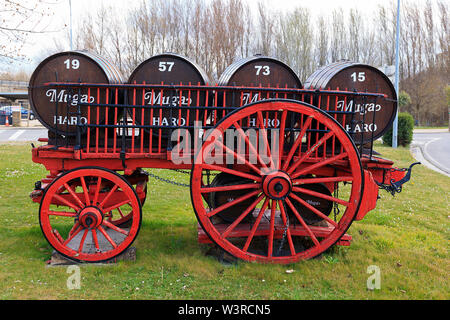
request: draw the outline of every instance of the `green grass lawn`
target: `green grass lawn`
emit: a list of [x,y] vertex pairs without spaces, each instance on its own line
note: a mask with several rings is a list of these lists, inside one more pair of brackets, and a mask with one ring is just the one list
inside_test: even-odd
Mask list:
[[[449,226],[450,218],[449,201],[450,179],[421,166],[413,168],[412,181],[405,185],[402,193],[394,197],[381,190],[376,210],[369,213],[363,221],[354,222],[348,232],[354,237],[351,247],[337,247],[317,259],[300,262],[294,265],[269,265],[241,262],[231,266],[222,264],[215,258],[205,255],[206,248],[197,243],[196,234],[197,222],[190,203],[189,189],[166,184],[150,178],[148,198],[143,208],[143,221],[140,233],[134,245],[137,249],[137,261],[100,266],[81,265],[81,290],[68,290],[66,283],[68,278],[67,267],[47,267],[45,262],[50,258],[52,249],[41,233],[38,218],[38,204],[33,203],[29,197],[35,182],[46,175],[45,168],[31,162],[31,148],[29,144],[1,144],[0,152],[0,299],[449,299]],[[414,161],[407,148],[390,149],[379,144],[375,147],[384,157],[395,160],[397,166],[405,167]],[[371,265],[379,266],[381,273],[381,290],[368,290],[366,285],[369,275],[366,269]],[[188,183],[189,176],[171,171],[150,170],[167,178]],[[294,272],[286,273],[291,268]]]

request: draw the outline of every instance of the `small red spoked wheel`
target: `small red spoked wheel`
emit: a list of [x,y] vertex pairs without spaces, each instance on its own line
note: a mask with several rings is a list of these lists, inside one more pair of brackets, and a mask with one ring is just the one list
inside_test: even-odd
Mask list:
[[[357,213],[363,192],[363,172],[358,152],[350,136],[333,117],[310,105],[297,101],[278,99],[258,102],[238,109],[219,122],[207,138],[196,155],[191,175],[191,199],[198,221],[211,240],[227,252],[242,260],[279,263],[292,263],[317,256],[332,246],[344,235]],[[208,200],[211,194],[238,191],[239,195],[215,206]],[[240,183],[218,185],[211,183],[210,176],[225,174],[235,176]],[[232,221],[220,220],[213,218],[232,208],[240,211]]]
[[[127,249],[134,241],[138,233],[141,224],[142,214],[141,204],[135,191],[129,182],[117,173],[103,168],[95,167],[84,167],[69,171],[56,178],[46,189],[41,201],[39,217],[41,228],[47,240],[56,251],[73,260],[89,262],[98,262],[108,260],[115,257]],[[129,224],[125,227],[120,227],[110,222],[111,212],[121,210],[123,216],[128,216]]]

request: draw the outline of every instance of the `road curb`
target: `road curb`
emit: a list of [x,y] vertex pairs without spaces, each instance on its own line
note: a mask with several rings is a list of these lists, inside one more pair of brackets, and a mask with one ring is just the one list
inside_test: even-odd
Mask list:
[[0,130],[34,130],[45,130],[46,128],[42,126],[25,127],[21,126],[16,127],[12,126],[2,126],[4,125],[0,126]]
[[[442,168],[442,166],[430,157],[424,149],[426,148],[421,144],[416,143],[412,143],[410,146],[410,151],[414,158],[419,161],[424,162],[424,166],[428,164],[428,167],[434,167],[435,171],[450,177],[450,173],[446,168]],[[419,155],[413,151],[417,149],[420,153],[420,155]]]
[[449,132],[450,130],[445,128],[441,129],[414,129],[413,132],[414,134],[429,133],[442,133]]

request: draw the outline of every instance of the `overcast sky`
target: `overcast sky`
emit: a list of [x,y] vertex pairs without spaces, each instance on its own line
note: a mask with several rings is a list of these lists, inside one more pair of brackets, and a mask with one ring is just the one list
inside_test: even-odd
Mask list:
[[[42,35],[33,35],[29,44],[23,48],[24,52],[31,60],[31,62],[25,63],[16,63],[9,65],[0,64],[0,71],[17,70],[23,69],[27,72],[31,72],[45,55],[47,50],[54,45],[53,37],[68,37],[69,19],[69,0],[56,0],[58,4],[52,6],[55,11],[54,17],[49,22],[48,30],[62,30],[57,33],[49,33]],[[326,14],[334,9],[339,7],[348,8],[357,8],[362,14],[370,16],[370,12],[375,12],[379,4],[386,6],[398,0],[297,0],[265,0],[267,6],[275,10],[285,11],[300,6],[308,8],[314,16]],[[139,4],[142,0],[72,0],[72,20],[75,24],[78,19],[80,19],[87,10],[94,12],[103,4],[110,5],[121,8],[125,11],[129,8]],[[256,8],[257,0],[243,0]],[[67,50],[71,49],[67,46]]]

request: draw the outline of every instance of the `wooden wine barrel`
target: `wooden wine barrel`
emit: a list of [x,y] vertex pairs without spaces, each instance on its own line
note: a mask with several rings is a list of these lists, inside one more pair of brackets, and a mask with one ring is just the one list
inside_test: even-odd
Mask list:
[[[30,78],[29,87],[29,98],[31,107],[38,120],[54,134],[66,136],[72,136],[76,134],[77,126],[77,103],[106,103],[106,89],[93,89],[89,91],[85,88],[72,90],[65,88],[43,86],[50,82],[100,83],[105,84],[119,84],[124,82],[120,71],[104,58],[96,54],[85,51],[68,51],[55,54],[42,61],[37,67]],[[81,109],[81,123],[86,123],[89,116],[90,123],[97,124],[104,124],[106,120],[104,108],[100,108],[97,116],[97,110],[92,109],[88,115],[88,108],[84,106]],[[109,103],[113,102],[113,92],[109,91]],[[113,119],[109,119],[108,123],[112,124]]]
[[[188,126],[193,126],[196,116],[196,112],[183,107],[206,106],[205,98],[206,90],[197,95],[198,91],[192,91],[184,90],[178,91],[165,89],[163,93],[159,90],[145,89],[147,90],[128,90],[127,96],[128,104],[142,106],[140,105],[153,106],[152,108],[145,108],[143,110],[136,107],[134,115],[136,123],[143,125],[168,127],[168,128],[153,129],[153,135],[160,135],[166,138],[170,133],[171,129]],[[172,53],[163,53],[152,57],[143,62],[133,71],[128,80],[128,84],[181,85],[206,85],[209,81],[207,74],[196,63],[181,55]],[[204,111],[200,111],[199,116],[200,120],[203,119]],[[132,108],[129,112],[129,116],[132,116]],[[158,108],[158,106],[163,106],[167,108]],[[148,128],[144,131],[148,132]]]
[[[235,62],[226,68],[218,80],[219,86],[240,86],[257,87],[302,88],[302,83],[294,71],[286,64],[274,58],[258,55],[241,59]],[[241,100],[240,96],[237,97],[231,93],[227,93],[225,103],[227,107],[236,107],[268,98],[286,98],[297,99],[292,95],[286,95],[282,94],[277,97],[275,94],[268,94],[265,92],[249,92],[245,92]]]
[[[337,117],[347,131],[354,131],[353,138],[356,143],[366,144],[379,138],[389,129],[393,122],[397,108],[397,98],[395,89],[390,80],[383,72],[372,66],[355,62],[343,60],[322,67],[308,77],[304,84],[306,89],[326,89],[376,93],[381,93],[387,95],[387,98],[368,98],[361,97],[347,98],[340,96],[332,101],[330,111],[351,111],[355,112],[353,119],[347,114],[345,120],[342,115],[337,115]],[[327,109],[325,98],[320,103],[320,108]]]
[[[302,83],[294,71],[286,64],[274,58],[260,55],[244,58],[237,61],[226,68],[218,80],[219,86],[236,86],[287,89],[302,89]],[[262,100],[277,98],[282,98],[300,100],[301,96],[297,94],[260,90],[240,90],[238,91],[228,91],[220,97],[218,105],[222,106],[235,108]],[[280,120],[275,113],[262,114],[264,127],[271,129],[279,128]],[[256,115],[247,118],[246,120],[242,121],[241,125],[244,130],[261,127]],[[219,108],[214,116],[214,120],[217,121],[225,117],[231,111],[221,111]],[[288,119],[287,123],[291,123],[294,127],[296,122]],[[285,146],[289,145],[287,140]],[[268,135],[270,141],[270,132]]]

